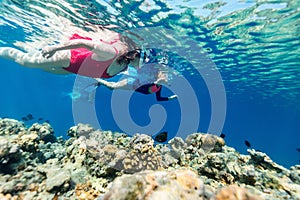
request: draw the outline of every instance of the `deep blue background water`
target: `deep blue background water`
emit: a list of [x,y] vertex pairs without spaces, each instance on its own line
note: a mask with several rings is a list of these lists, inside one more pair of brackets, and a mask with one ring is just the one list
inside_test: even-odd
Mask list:
[[[295,150],[300,147],[300,104],[299,41],[292,31],[297,29],[296,22],[298,14],[292,9],[297,7],[295,1],[289,1],[291,5],[287,8],[278,12],[264,10],[267,4],[254,6],[256,10],[252,8],[242,12],[238,10],[232,14],[228,14],[229,8],[238,9],[241,3],[235,5],[233,1],[228,1],[228,8],[223,10],[214,8],[206,12],[200,13],[195,11],[196,15],[190,10],[178,6],[177,14],[172,14],[168,17],[154,24],[175,30],[184,34],[188,34],[206,49],[221,73],[225,86],[227,98],[227,108],[225,124],[222,131],[225,135],[226,144],[235,148],[242,153],[246,153],[247,148],[243,141],[248,140],[254,148],[265,152],[275,161],[287,167],[300,163],[300,153]],[[35,69],[24,68],[12,62],[0,59],[1,88],[0,117],[7,117],[14,118],[19,120],[30,113],[34,116],[34,120],[24,122],[29,126],[41,117],[44,119],[39,122],[49,120],[55,131],[56,136],[62,136],[66,138],[66,133],[69,127],[74,125],[71,95],[76,75],[54,75]],[[199,101],[200,117],[198,132],[207,132],[211,115],[211,101],[206,87],[201,77],[184,73],[185,77],[191,84]],[[107,130],[122,131],[115,122],[111,112],[111,91],[101,87],[97,89],[95,107],[101,128]],[[133,94],[129,107],[132,117],[136,123],[143,126],[151,122],[148,114],[150,106],[157,104],[154,95]],[[181,114],[178,100],[158,103],[166,108],[168,118],[165,125],[161,131],[168,131],[170,139],[175,134],[178,128]],[[30,32],[25,33],[16,23],[14,28],[2,24],[0,27],[1,33],[2,46],[10,45],[15,41],[24,41]],[[147,25],[151,25],[150,17],[158,14],[158,10],[153,9],[153,12],[137,12],[133,17],[129,15],[131,11],[130,7],[124,7],[119,14],[127,20],[132,20],[135,16]],[[219,10],[225,13],[215,25],[206,25],[216,20]],[[108,18],[111,13],[106,10],[101,17]],[[245,16],[252,16],[249,23],[243,22]],[[191,2],[187,1],[185,5],[188,9],[193,7]],[[171,91],[164,89],[163,95],[171,95]],[[122,25],[122,19],[118,18],[118,25]],[[87,100],[83,96],[79,100],[83,102]],[[94,9],[103,9],[99,4]],[[244,4],[255,4],[255,0]],[[282,7],[282,3],[274,6],[272,7]],[[292,16],[285,21],[284,16]],[[242,22],[241,26],[236,26],[237,22]],[[194,119],[190,118],[191,124],[194,123]],[[266,21],[270,22],[269,26],[265,25]],[[162,7],[159,1],[154,1]],[[284,29],[287,23],[289,29]],[[208,19],[201,18],[209,15]],[[166,8],[160,10],[167,12]],[[14,36],[9,34],[14,31]],[[259,19],[265,17],[263,21]],[[88,120],[83,122],[88,124]],[[262,29],[263,24],[266,28]]]
[[[226,135],[225,139],[227,144],[235,148],[242,153],[246,153],[247,148],[244,143],[246,139],[250,142],[253,148],[266,152],[274,160],[287,167],[299,163],[299,153],[295,150],[299,145],[299,133],[300,129],[299,125],[300,117],[299,111],[279,97],[266,100],[255,98],[254,100],[248,96],[257,96],[256,93],[247,93],[233,96],[229,94],[226,120],[223,131]],[[74,75],[69,75],[63,76],[51,74],[37,70],[24,68],[11,62],[1,59],[0,62],[2,76],[1,81],[2,84],[0,109],[2,117],[8,117],[20,120],[29,113],[33,115],[35,119],[31,121],[25,122],[29,126],[41,116],[44,120],[49,120],[55,131],[55,136],[62,136],[66,138],[66,133],[69,127],[73,125],[72,104],[72,100],[67,94],[71,92],[74,82]],[[97,90],[96,101],[101,103],[97,107],[99,116],[99,120],[104,130],[122,131],[116,125],[110,111],[110,99],[111,91],[104,88]],[[149,123],[149,118],[147,118],[148,111],[145,106],[156,103],[154,95],[150,96],[136,94],[132,100],[132,107],[133,118],[142,125]],[[172,109],[169,113],[167,124],[163,130],[167,131],[171,134],[177,131],[176,122],[179,120],[177,115],[179,111]],[[204,101],[201,108],[201,118],[199,131],[206,132],[210,116],[209,108],[205,107]],[[176,101],[173,102],[163,103],[167,110],[176,105]],[[278,106],[274,106],[274,102],[277,102]]]

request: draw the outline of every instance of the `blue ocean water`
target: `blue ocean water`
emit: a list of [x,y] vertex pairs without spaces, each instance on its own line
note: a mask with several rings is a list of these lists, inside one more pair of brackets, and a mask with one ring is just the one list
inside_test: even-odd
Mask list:
[[[299,56],[300,52],[299,31],[299,0],[259,1],[237,1],[233,0],[221,1],[182,1],[178,0],[160,1],[155,0],[143,1],[100,1],[90,1],[86,0],[68,1],[53,0],[48,2],[35,0],[26,2],[15,0],[2,0],[0,7],[0,46],[20,46],[17,42],[24,42],[25,46],[31,44],[40,48],[58,39],[70,25],[83,29],[96,24],[110,24],[118,26],[115,30],[120,32],[130,30],[137,34],[143,34],[137,30],[149,29],[155,35],[151,28],[157,27],[179,35],[192,42],[176,41],[169,50],[179,46],[186,49],[192,64],[186,64],[183,58],[174,56],[172,68],[180,73],[189,84],[190,88],[183,83],[176,87],[164,88],[163,95],[172,95],[175,90],[180,94],[178,100],[158,103],[155,99],[155,95],[145,95],[123,91],[116,94],[103,87],[97,89],[94,102],[88,102],[88,95],[84,88],[91,80],[70,75],[55,75],[36,69],[25,68],[10,61],[0,59],[1,86],[0,117],[8,117],[20,120],[31,113],[35,119],[24,121],[28,126],[37,121],[41,122],[49,120],[55,131],[55,135],[66,137],[67,128],[79,122],[100,125],[103,130],[123,131],[132,135],[135,129],[131,129],[117,119],[127,121],[128,116],[115,116],[125,107],[129,112],[135,126],[145,127],[152,123],[159,123],[166,116],[165,124],[154,126],[153,130],[146,133],[152,135],[164,131],[169,132],[169,139],[177,134],[180,125],[184,123],[186,135],[196,131],[207,132],[214,130],[214,134],[224,133],[226,143],[242,153],[246,153],[245,139],[251,143],[251,147],[265,152],[275,161],[287,167],[300,163],[300,153],[295,150],[300,147],[300,69]],[[198,51],[198,45],[204,50],[211,63],[198,59],[202,53]],[[211,91],[220,91],[222,85],[226,93],[225,100],[219,95],[213,96]],[[124,97],[130,96],[130,103],[123,105],[121,100],[117,99],[117,104],[112,103],[119,96]],[[215,76],[211,77],[212,71],[217,71],[221,76],[221,83]],[[210,129],[210,124],[219,124],[222,130]],[[207,66],[211,67],[207,74],[198,72]],[[226,105],[224,125],[222,119],[224,105]],[[215,111],[220,118],[212,118]],[[77,89],[77,80],[82,87]],[[187,113],[181,108],[187,106]],[[90,113],[96,113],[96,118]],[[173,52],[168,52],[171,57]]]

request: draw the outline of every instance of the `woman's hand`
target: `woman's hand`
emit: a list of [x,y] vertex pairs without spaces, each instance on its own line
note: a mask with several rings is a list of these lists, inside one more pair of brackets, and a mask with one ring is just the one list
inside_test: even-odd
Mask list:
[[45,47],[42,51],[42,56],[48,59],[49,58],[50,58],[55,54],[56,50],[57,49],[52,46],[49,46]]

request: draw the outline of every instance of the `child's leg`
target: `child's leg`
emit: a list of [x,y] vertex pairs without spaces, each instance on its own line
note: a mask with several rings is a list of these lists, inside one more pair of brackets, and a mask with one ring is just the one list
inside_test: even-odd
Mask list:
[[23,66],[33,68],[37,68],[46,69],[52,67],[67,67],[69,66],[70,58],[70,51],[63,51],[57,52],[50,58],[44,58],[40,52],[32,53],[26,53],[17,49],[8,47],[1,47],[0,50],[0,57],[14,61]]

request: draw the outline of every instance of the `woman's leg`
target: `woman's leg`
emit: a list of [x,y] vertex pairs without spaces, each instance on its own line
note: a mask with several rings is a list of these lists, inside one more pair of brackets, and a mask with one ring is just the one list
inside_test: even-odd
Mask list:
[[8,47],[0,47],[0,57],[3,58],[11,60],[23,66],[33,68],[39,68],[44,69],[46,70],[50,68],[57,67],[61,68],[64,67],[68,67],[70,62],[70,50],[57,52],[50,58],[44,58],[41,53],[42,52],[31,53],[27,53],[14,48]]

